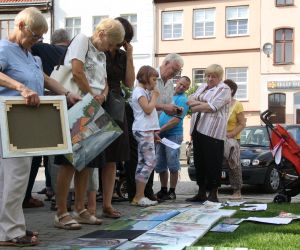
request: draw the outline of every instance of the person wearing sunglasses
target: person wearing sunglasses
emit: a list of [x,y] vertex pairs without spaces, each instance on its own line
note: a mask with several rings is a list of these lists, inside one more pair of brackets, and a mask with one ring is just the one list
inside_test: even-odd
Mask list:
[[[12,32],[7,40],[0,40],[0,96],[20,96],[24,98],[26,104],[32,106],[38,106],[40,102],[39,96],[44,96],[44,87],[60,95],[66,95],[68,102],[72,104],[81,99],[80,97],[69,92],[65,89],[56,81],[43,73],[42,65],[40,58],[33,56],[30,51],[31,47],[48,31],[48,24],[42,13],[34,7],[30,7],[23,10],[17,14],[14,21],[15,25]],[[38,244],[37,232],[26,230],[25,220],[22,208],[22,204],[25,194],[30,172],[32,157],[8,158],[4,159],[1,154],[2,150],[0,147],[0,246],[30,246]]]

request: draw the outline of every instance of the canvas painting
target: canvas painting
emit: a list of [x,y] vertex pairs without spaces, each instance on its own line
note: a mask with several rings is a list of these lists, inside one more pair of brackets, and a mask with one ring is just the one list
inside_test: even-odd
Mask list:
[[0,96],[0,113],[1,117],[0,122],[1,132],[2,158],[34,156],[49,155],[53,155],[71,153],[72,149],[69,125],[66,100],[65,96],[40,96],[40,106],[30,106],[25,104],[24,98],[10,96],[8,97]]

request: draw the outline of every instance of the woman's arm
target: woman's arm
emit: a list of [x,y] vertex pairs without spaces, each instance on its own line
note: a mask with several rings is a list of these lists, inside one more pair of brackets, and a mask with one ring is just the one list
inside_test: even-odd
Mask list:
[[19,93],[20,91],[20,95],[25,98],[25,102],[27,105],[31,105],[36,106],[34,105],[39,105],[40,101],[38,94],[34,91],[28,88],[23,84],[13,79],[5,74],[1,72],[0,73],[0,86],[18,91]]
[[71,62],[72,68],[72,72],[74,80],[78,86],[81,91],[85,94],[87,93],[91,93],[93,95],[92,89],[91,89],[85,74],[84,71],[84,63],[81,61],[77,59],[72,59],[72,64]]
[[124,83],[126,87],[132,88],[134,84],[135,76],[134,66],[133,61],[133,48],[131,44],[126,42],[125,41],[124,48],[126,52],[126,68],[125,81]]
[[138,100],[138,102],[141,107],[145,113],[149,115],[153,110],[155,108],[157,97],[158,99],[159,93],[157,90],[153,90],[152,93],[151,99],[149,102],[145,96],[141,96]]
[[214,112],[214,111],[208,103],[194,100],[190,100],[186,103],[190,106],[190,108],[193,113],[198,112],[208,112],[206,113]]
[[82,99],[81,98],[80,96],[73,93],[72,93],[66,89],[59,83],[54,79],[50,77],[44,73],[44,84],[45,88],[59,95],[65,95],[70,104],[74,104],[78,101]]
[[227,137],[229,138],[233,138],[237,135],[245,128],[246,124],[246,119],[244,115],[244,112],[241,112],[236,115],[237,119],[237,126],[231,131],[227,133]]

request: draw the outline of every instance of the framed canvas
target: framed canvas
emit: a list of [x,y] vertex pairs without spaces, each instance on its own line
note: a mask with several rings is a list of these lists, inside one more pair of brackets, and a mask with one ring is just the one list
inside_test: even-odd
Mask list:
[[72,148],[69,125],[66,100],[65,96],[41,96],[39,107],[26,105],[23,97],[16,97],[0,96],[0,117],[2,153],[2,157],[5,158],[30,156],[51,155],[72,153]]

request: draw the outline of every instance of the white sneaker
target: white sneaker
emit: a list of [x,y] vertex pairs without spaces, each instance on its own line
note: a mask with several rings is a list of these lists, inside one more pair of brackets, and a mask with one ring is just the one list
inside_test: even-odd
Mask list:
[[138,201],[134,200],[130,203],[133,205],[139,206],[141,207],[145,207],[157,205],[158,203],[157,201],[153,201],[145,197],[142,198]]

